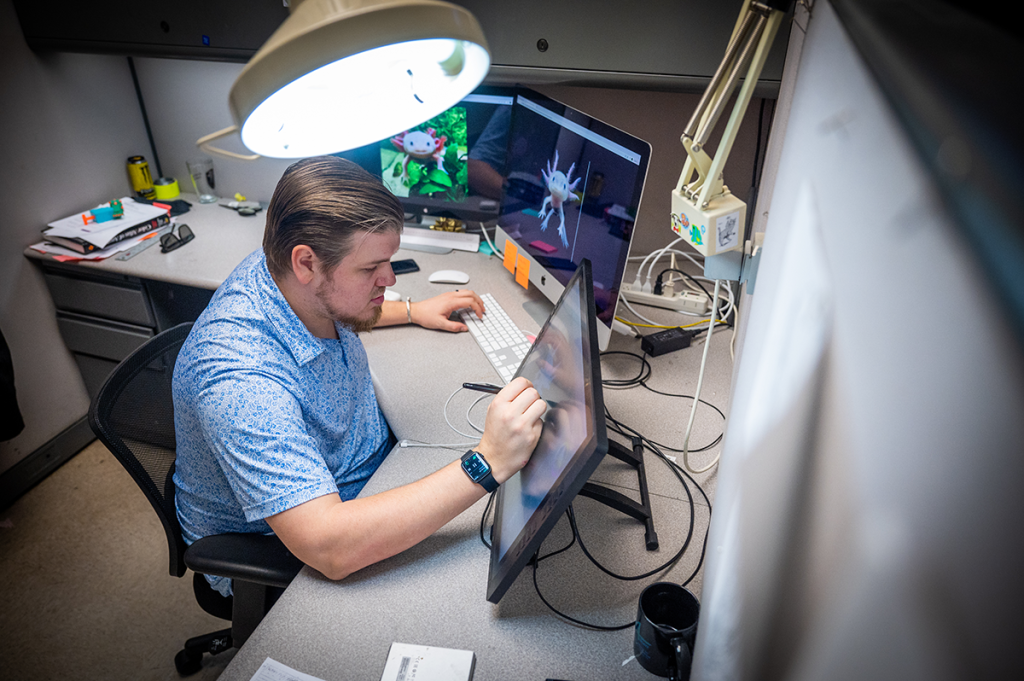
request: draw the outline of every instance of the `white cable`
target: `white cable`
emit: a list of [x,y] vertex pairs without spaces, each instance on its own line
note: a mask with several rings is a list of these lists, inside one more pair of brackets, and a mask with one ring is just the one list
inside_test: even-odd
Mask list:
[[461,431],[452,424],[447,413],[447,408],[454,396],[464,389],[460,386],[450,395],[443,408],[443,414],[446,422],[450,428],[458,434],[464,437],[471,438],[476,436],[473,434],[465,433]]
[[[653,271],[654,266],[660,258],[669,253],[673,246],[683,240],[683,237],[679,237],[661,249],[652,253],[647,257],[654,257],[648,268],[646,280],[650,281]],[[641,270],[646,263],[646,259],[640,266]]]
[[703,379],[710,346],[711,335],[714,328],[717,309],[717,303],[721,285],[721,280],[716,280],[711,313],[710,324],[704,346],[701,364],[699,371],[698,380],[684,440],[683,457],[683,464],[687,471],[694,475],[706,472],[715,466],[719,460],[720,454],[716,454],[712,462],[702,469],[695,469],[690,466],[688,446],[697,407],[699,403]]
[[483,222],[480,222],[480,227],[485,239],[490,247],[492,251],[492,255],[496,253],[503,256],[503,252],[498,250],[488,234]]
[[448,444],[428,444],[425,442],[419,442],[409,439],[398,440],[398,446],[403,449],[430,450],[460,450],[469,446],[475,446],[481,442],[478,439],[471,442],[452,442]]
[[470,418],[470,414],[473,408],[482,401],[493,396],[489,394],[483,394],[470,405],[466,412],[466,420],[472,428],[482,434],[484,432],[484,428],[476,425]]

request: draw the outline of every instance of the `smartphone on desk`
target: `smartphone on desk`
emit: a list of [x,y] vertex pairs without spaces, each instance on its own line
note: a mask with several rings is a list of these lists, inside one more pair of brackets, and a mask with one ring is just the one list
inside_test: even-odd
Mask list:
[[419,268],[416,262],[412,259],[404,259],[406,260],[391,261],[392,268],[395,275],[419,271]]

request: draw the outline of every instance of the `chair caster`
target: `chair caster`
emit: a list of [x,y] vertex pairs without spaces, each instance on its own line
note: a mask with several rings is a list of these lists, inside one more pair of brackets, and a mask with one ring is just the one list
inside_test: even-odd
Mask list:
[[180,676],[189,676],[198,672],[202,667],[202,653],[194,653],[184,649],[175,655],[174,662],[175,666]]

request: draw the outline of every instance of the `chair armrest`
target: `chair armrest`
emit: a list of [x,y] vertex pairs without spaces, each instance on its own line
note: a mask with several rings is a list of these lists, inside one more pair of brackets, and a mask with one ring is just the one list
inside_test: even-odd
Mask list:
[[275,587],[287,587],[303,565],[283,544],[277,536],[270,535],[230,533],[201,538],[187,548],[184,555],[184,562],[189,568],[198,573],[230,578]]

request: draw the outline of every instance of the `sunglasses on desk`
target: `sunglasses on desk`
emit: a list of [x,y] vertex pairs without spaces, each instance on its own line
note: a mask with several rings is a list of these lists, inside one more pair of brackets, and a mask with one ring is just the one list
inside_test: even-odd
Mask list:
[[176,249],[188,243],[194,238],[194,234],[187,224],[182,224],[177,227],[177,235],[173,231],[165,234],[160,237],[161,253],[167,253]]

